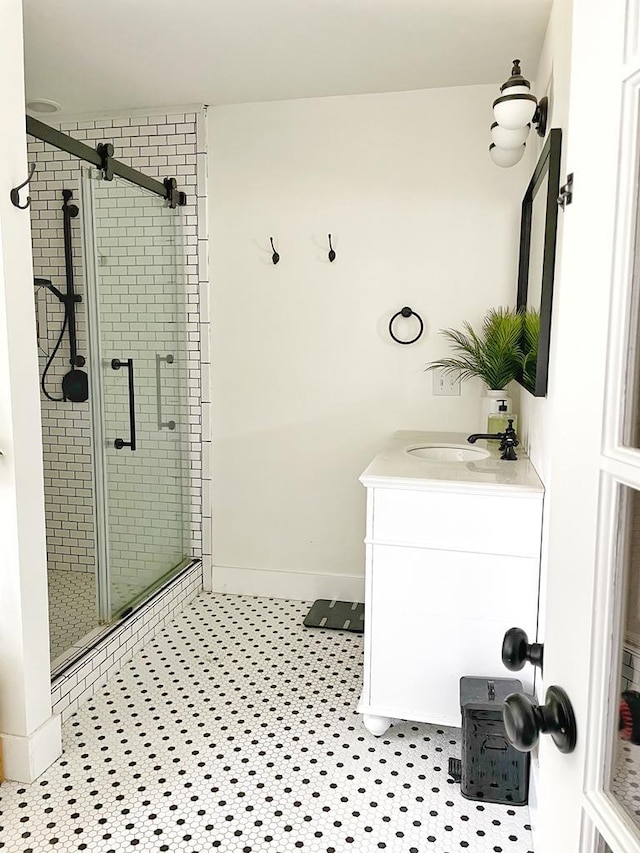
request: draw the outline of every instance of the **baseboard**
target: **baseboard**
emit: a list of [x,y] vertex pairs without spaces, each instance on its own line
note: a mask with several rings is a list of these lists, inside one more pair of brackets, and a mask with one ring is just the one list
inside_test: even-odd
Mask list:
[[313,601],[320,598],[363,602],[364,598],[364,576],[328,574],[217,566],[213,566],[212,591],[233,594],[240,594],[305,601]]
[[0,733],[0,740],[2,747],[2,753],[4,777],[8,780],[29,784],[37,779],[62,753],[61,718],[59,714],[54,714],[29,736],[16,736]]

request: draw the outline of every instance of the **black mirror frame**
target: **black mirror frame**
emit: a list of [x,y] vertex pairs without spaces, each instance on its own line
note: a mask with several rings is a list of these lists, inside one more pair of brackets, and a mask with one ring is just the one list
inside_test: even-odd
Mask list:
[[522,310],[527,306],[533,202],[546,174],[548,173],[540,308],[540,328],[536,369],[535,389],[531,389],[518,379],[519,384],[536,397],[545,397],[547,392],[551,322],[556,250],[562,133],[558,127],[550,131],[522,201],[518,275],[517,308]]

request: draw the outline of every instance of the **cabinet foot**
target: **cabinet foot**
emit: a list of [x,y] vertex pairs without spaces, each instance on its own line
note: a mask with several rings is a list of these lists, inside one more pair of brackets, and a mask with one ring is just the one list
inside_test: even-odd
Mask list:
[[366,713],[362,715],[363,723],[366,729],[372,734],[377,737],[382,736],[387,730],[393,721],[391,718],[382,716],[367,714]]

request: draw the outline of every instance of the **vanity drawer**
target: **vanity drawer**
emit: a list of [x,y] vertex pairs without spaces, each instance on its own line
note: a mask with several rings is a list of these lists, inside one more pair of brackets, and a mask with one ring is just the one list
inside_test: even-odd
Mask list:
[[538,601],[539,561],[533,558],[427,549],[392,545],[372,545],[370,552],[371,593],[367,604],[372,607],[374,621],[381,610],[389,612],[392,602],[396,602],[398,618],[402,623],[410,612],[417,617],[419,625],[434,617],[450,618],[456,622],[470,619],[493,621],[511,620],[512,625],[526,624],[535,626]]
[[370,498],[373,503],[368,534],[369,541],[419,546],[424,548],[494,554],[515,555],[539,559],[543,495],[516,495],[507,497],[502,495],[431,492],[405,489],[370,489]]

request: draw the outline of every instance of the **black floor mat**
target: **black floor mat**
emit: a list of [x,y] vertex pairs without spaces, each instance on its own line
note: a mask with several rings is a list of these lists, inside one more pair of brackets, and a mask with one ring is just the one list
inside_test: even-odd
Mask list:
[[336,630],[344,630],[362,634],[364,630],[364,603],[319,599],[314,602],[303,622],[306,627],[312,627]]

